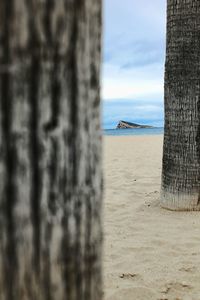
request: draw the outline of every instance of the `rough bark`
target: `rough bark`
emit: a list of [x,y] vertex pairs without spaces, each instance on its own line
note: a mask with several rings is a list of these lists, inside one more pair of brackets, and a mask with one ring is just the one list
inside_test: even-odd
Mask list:
[[162,187],[161,194],[161,205],[166,208],[174,210],[200,210],[200,1],[192,0],[168,0],[167,11],[167,47],[165,73],[165,127],[163,157]]
[[101,169],[101,141],[99,111],[100,102],[99,87],[101,44],[101,0],[0,0],[0,7],[0,300],[82,300],[100,300],[102,296],[101,269],[101,246],[102,242],[101,219],[102,174]]

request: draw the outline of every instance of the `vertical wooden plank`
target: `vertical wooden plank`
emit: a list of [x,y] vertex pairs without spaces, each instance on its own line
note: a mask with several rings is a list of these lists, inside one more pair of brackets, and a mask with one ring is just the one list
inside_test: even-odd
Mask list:
[[200,108],[200,78],[199,74],[200,66],[200,1],[184,0],[180,1],[174,0],[168,0],[167,11],[168,9],[167,24],[167,45],[165,75],[165,133],[164,138],[163,163],[161,201],[161,206],[174,210],[200,210]]
[[97,0],[29,0],[8,0],[0,1],[0,164],[0,299],[5,300],[65,300],[102,300],[101,252],[102,242],[101,210],[102,204],[101,136],[100,121],[100,95],[99,91],[101,55],[101,1]]

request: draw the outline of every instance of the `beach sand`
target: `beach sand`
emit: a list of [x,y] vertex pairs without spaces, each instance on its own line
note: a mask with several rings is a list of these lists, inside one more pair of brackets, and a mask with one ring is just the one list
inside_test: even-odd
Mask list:
[[200,300],[200,212],[173,212],[162,209],[159,205],[159,199],[163,135],[155,136],[104,137],[104,163],[105,185],[104,210],[104,274],[105,300],[160,300]]

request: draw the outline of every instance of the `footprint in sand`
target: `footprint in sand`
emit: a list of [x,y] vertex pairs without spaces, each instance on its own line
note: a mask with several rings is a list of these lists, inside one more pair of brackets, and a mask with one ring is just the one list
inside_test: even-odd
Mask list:
[[192,288],[188,283],[184,282],[181,283],[177,282],[169,282],[161,291],[162,294],[164,294],[163,297],[165,298],[161,298],[162,300],[166,298],[165,297],[167,298],[167,295],[174,291],[181,291],[185,290],[184,291],[188,290]]
[[148,197],[153,195],[154,194],[158,194],[160,192],[158,191],[157,190],[149,193],[144,193],[147,195],[144,197]]
[[139,277],[139,275],[134,273],[122,273],[119,277],[123,279],[130,279]]
[[187,272],[191,273],[189,272],[193,272],[197,269],[193,266],[191,267],[183,267],[178,270],[180,271]]

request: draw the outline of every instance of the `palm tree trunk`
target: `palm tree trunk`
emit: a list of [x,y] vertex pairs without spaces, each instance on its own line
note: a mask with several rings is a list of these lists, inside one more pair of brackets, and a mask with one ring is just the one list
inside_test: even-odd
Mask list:
[[101,266],[101,246],[102,242],[101,221],[102,174],[101,169],[101,140],[99,110],[100,103],[99,88],[101,44],[101,0],[33,0],[0,0],[0,7],[0,179],[0,300],[98,300],[102,299]]
[[165,128],[163,158],[162,186],[161,195],[161,205],[166,208],[174,210],[200,210],[200,1],[186,0],[176,1],[178,0],[168,0],[167,33],[167,47],[165,73]]

